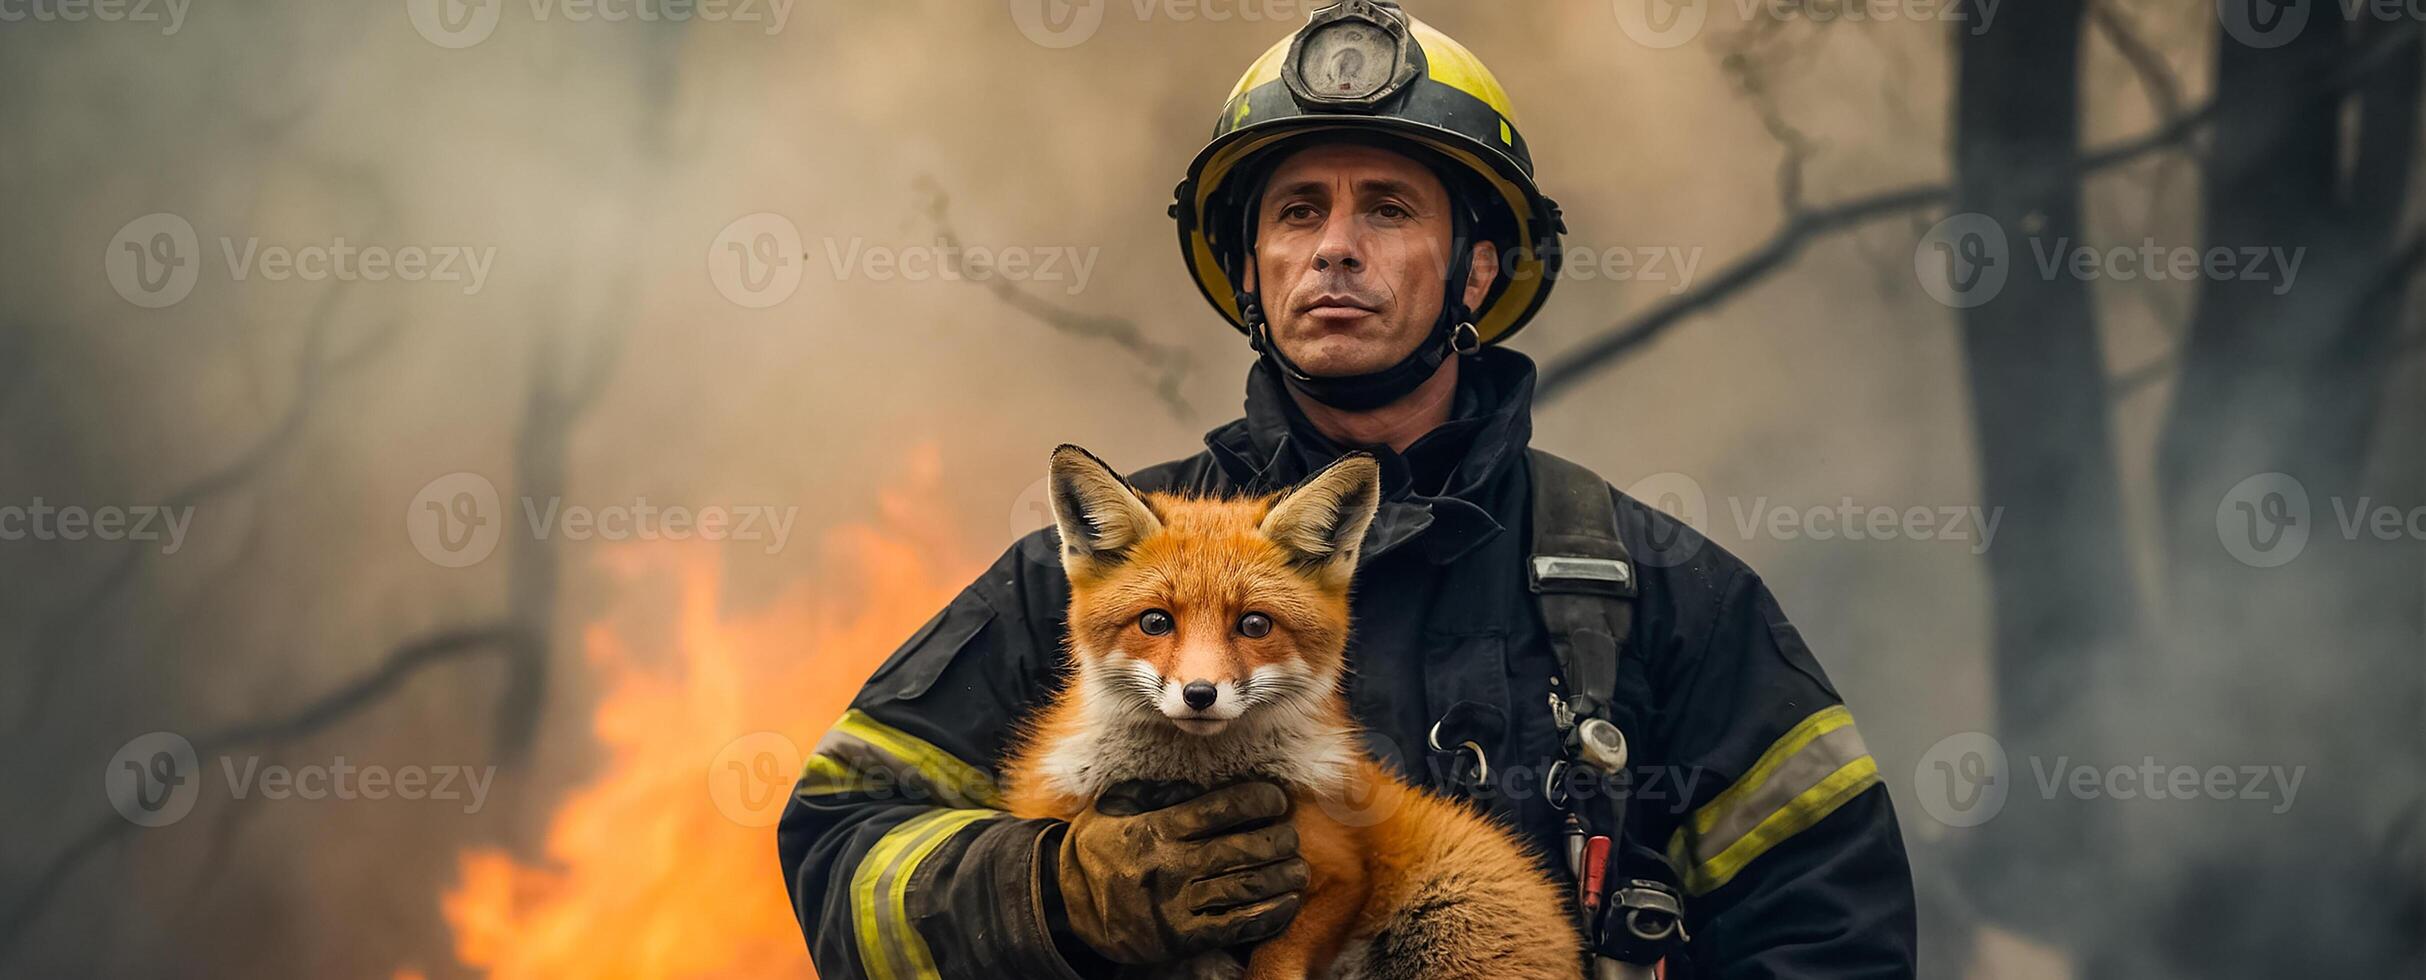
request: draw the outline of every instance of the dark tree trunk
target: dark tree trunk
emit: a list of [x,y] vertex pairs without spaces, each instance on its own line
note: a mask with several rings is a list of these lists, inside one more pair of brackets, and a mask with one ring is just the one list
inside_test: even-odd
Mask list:
[[1954,123],[1955,207],[1993,219],[2005,243],[2005,283],[1986,301],[1962,311],[1961,328],[1984,503],[2002,511],[2007,531],[1987,554],[1993,609],[1995,728],[2012,766],[2005,812],[1971,839],[1972,901],[2003,924],[2059,942],[2076,931],[2072,918],[2104,885],[2098,849],[2109,837],[2090,825],[2093,809],[2028,793],[2028,758],[2098,758],[2099,693],[2110,689],[2106,669],[2135,637],[2138,606],[2122,530],[2117,460],[2107,407],[2106,374],[2089,283],[2077,277],[2042,275],[2031,245],[2083,239],[2080,189],[2073,162],[2079,151],[2079,57],[2085,13],[2082,0],[2040,0],[2001,7],[1991,31],[1956,30],[1959,86]]
[[2282,812],[2214,799],[2157,820],[2172,849],[2146,897],[2157,904],[2136,956],[2117,954],[2112,972],[2163,976],[2263,975],[2392,976],[2417,966],[2418,923],[2399,918],[2420,900],[2416,868],[2396,866],[2403,815],[2414,822],[2419,779],[2422,542],[2405,534],[2383,538],[2345,520],[2381,508],[2412,509],[2420,503],[2415,442],[2387,446],[2386,413],[2392,380],[2417,374],[2397,369],[2407,280],[2421,250],[2397,240],[2415,165],[2421,73],[2416,23],[2365,18],[2346,24],[2337,5],[2312,5],[2308,24],[2281,47],[2257,48],[2219,32],[2214,140],[2203,184],[2204,247],[2302,254],[2297,278],[2209,277],[2203,281],[2156,463],[2172,626],[2147,669],[2171,710],[2153,714],[2142,738],[2158,752],[2198,763],[2306,766],[2310,774],[2296,806]]

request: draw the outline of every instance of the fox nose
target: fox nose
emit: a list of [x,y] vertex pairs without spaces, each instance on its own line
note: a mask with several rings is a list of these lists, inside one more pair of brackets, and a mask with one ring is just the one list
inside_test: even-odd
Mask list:
[[1188,683],[1183,689],[1183,699],[1189,708],[1201,711],[1209,708],[1217,701],[1218,693],[1215,684],[1204,680],[1198,680]]

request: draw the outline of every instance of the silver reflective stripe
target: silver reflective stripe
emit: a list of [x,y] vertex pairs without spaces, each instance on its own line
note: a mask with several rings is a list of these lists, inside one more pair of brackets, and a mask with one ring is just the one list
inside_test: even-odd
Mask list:
[[1857,728],[1849,724],[1816,737],[1795,754],[1781,762],[1762,786],[1739,798],[1700,834],[1693,849],[1698,858],[1720,855],[1771,816],[1786,809],[1802,795],[1850,763],[1869,754]]
[[1768,850],[1821,820],[1880,779],[1877,768],[1846,709],[1840,705],[1820,710],[1786,733],[1735,783],[1687,819],[1668,843],[1670,860],[1683,870],[1688,893],[1699,896],[1721,886]]
[[1560,580],[1598,581],[1625,584],[1631,582],[1631,568],[1627,562],[1614,559],[1568,556],[1546,555],[1532,558],[1533,577],[1536,584]]
[[906,903],[909,882],[923,860],[964,827],[983,820],[1004,815],[993,810],[933,810],[895,827],[864,855],[854,877],[852,892],[860,959],[867,975],[876,980],[935,980],[939,975],[929,949],[914,925]]

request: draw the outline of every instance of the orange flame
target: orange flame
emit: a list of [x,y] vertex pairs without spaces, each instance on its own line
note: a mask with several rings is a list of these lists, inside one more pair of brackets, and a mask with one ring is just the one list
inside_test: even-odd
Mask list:
[[[606,754],[599,776],[560,805],[545,839],[545,865],[529,866],[500,851],[479,848],[461,855],[460,885],[440,900],[460,962],[503,980],[591,977],[814,977],[776,862],[773,825],[808,749],[841,712],[866,675],[975,573],[935,531],[939,457],[931,447],[913,455],[911,492],[884,494],[878,522],[832,528],[823,537],[828,567],[758,611],[734,615],[722,610],[720,556],[712,546],[655,544],[607,552],[608,570],[639,586],[613,615],[583,631],[585,657],[602,683],[592,727]],[[642,623],[651,612],[671,623],[671,654],[651,658]]]

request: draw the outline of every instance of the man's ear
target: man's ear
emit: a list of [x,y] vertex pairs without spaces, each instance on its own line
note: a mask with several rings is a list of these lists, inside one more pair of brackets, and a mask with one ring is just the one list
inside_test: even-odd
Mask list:
[[1050,500],[1061,539],[1065,571],[1073,575],[1124,560],[1130,549],[1162,528],[1152,509],[1109,466],[1082,448],[1064,444],[1053,452],[1050,465]]
[[1380,504],[1380,477],[1378,464],[1370,455],[1351,452],[1292,489],[1274,504],[1259,528],[1265,536],[1291,553],[1299,562],[1326,570],[1352,571],[1366,531]]
[[1464,299],[1465,306],[1470,310],[1478,309],[1499,276],[1499,249],[1495,243],[1486,239],[1474,243]]

